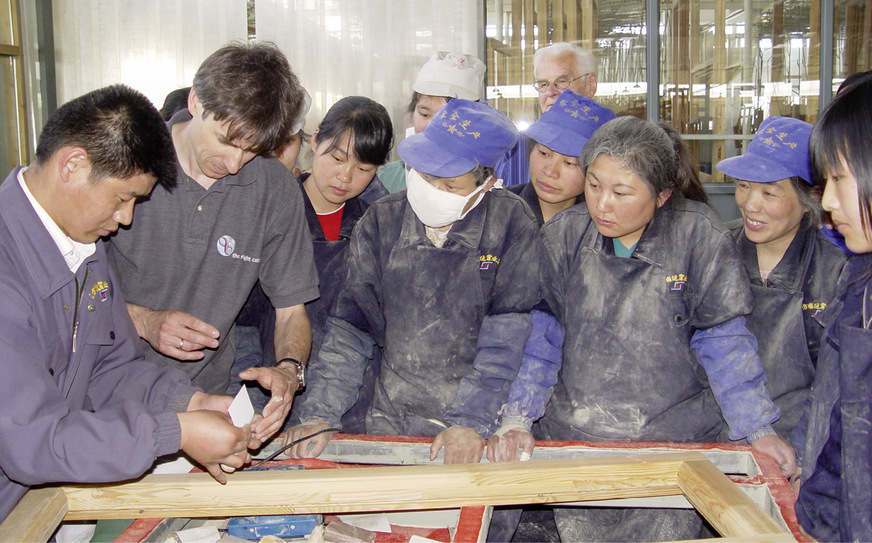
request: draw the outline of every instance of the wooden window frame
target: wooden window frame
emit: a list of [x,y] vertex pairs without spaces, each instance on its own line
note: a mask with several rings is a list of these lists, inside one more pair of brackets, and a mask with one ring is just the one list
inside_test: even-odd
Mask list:
[[724,538],[717,541],[795,541],[793,537],[699,451],[690,451],[648,454],[536,460],[526,462],[443,465],[384,466],[355,469],[238,472],[228,476],[228,485],[218,485],[206,472],[181,475],[148,475],[132,483],[51,487],[30,490],[0,527],[0,541],[47,541],[62,520],[84,520],[171,517],[205,517],[443,509],[457,507],[578,502],[683,495]]

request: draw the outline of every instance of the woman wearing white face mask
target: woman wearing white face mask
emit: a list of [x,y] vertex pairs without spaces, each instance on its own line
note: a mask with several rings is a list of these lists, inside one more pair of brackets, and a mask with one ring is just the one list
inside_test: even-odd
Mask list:
[[[520,365],[524,343],[530,331],[529,312],[539,300],[539,267],[542,255],[537,223],[526,204],[506,190],[491,190],[499,183],[489,173],[498,158],[514,144],[518,133],[508,118],[486,105],[456,98],[445,105],[425,131],[401,142],[398,153],[410,167],[408,190],[382,198],[367,211],[352,235],[346,283],[331,311],[323,346],[309,365],[309,390],[299,412],[303,423],[287,432],[289,441],[335,425],[354,400],[365,358],[375,343],[384,348],[381,371],[367,422],[368,433],[435,437],[431,451],[434,460],[443,446],[445,463],[478,462],[487,437],[496,429],[498,414]],[[291,457],[316,457],[330,439],[327,433],[291,448]]]
[[[450,100],[456,97],[461,99],[477,101],[483,99],[484,78],[486,67],[482,61],[471,55],[453,52],[436,51],[422,67],[413,86],[413,93],[406,110],[413,125],[406,130],[406,137],[423,132],[440,109]],[[404,161],[398,160],[381,166],[378,171],[379,178],[386,189],[391,193],[406,189],[406,171]]]

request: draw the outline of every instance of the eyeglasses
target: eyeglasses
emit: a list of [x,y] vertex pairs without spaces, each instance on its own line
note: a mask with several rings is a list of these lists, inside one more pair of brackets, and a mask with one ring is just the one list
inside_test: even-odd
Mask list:
[[592,73],[593,72],[588,72],[572,79],[565,77],[561,77],[553,81],[541,80],[535,82],[532,86],[537,92],[541,94],[547,91],[548,88],[553,84],[558,91],[562,91],[568,88],[571,84],[573,82]]

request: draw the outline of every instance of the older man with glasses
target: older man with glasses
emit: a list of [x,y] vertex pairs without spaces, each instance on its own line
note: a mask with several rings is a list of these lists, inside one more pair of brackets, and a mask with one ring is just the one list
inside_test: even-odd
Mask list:
[[[539,94],[539,105],[542,113],[548,111],[563,90],[570,89],[577,94],[591,98],[595,95],[597,87],[596,62],[593,54],[581,47],[565,42],[558,42],[537,50],[533,57],[535,80],[533,87]],[[523,184],[528,181],[528,165],[529,151],[527,138],[522,135],[518,143],[495,167],[495,175],[503,179],[505,185]]]

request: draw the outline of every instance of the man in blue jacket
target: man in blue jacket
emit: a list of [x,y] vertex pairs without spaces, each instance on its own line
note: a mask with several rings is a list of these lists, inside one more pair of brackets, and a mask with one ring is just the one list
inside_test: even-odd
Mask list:
[[157,457],[182,450],[221,482],[227,481],[218,464],[240,468],[249,458],[250,428],[235,428],[226,412],[232,398],[205,394],[192,386],[183,372],[143,362],[140,343],[98,239],[131,222],[135,200],[148,196],[156,182],[171,187],[175,178],[174,148],[160,115],[144,95],[121,85],[91,92],[62,106],[49,120],[39,140],[35,161],[30,166],[14,168],[0,188],[0,374],[0,395],[4,400],[0,424],[0,519],[4,519],[31,485],[59,482],[109,482],[135,478],[149,469]]

